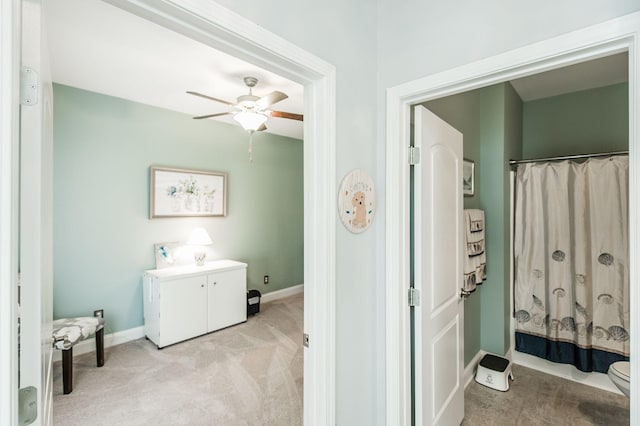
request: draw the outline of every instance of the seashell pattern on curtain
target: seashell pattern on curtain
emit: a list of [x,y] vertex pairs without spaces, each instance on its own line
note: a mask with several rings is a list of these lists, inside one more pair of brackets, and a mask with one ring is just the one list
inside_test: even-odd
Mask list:
[[556,362],[575,365],[580,370],[606,373],[611,362],[629,359],[630,337],[629,322],[628,156],[613,156],[608,158],[592,158],[580,163],[573,161],[527,163],[518,166],[516,180],[516,197],[514,246],[515,268],[514,314],[516,321],[516,350]]

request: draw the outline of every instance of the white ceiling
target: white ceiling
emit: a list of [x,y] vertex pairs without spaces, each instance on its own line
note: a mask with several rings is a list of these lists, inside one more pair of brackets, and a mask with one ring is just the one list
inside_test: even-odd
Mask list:
[[[304,113],[303,86],[211,48],[98,0],[57,0],[46,4],[46,22],[52,77],[54,82],[196,116],[230,111],[231,107],[217,102],[186,94],[187,89],[235,103],[237,96],[249,93],[242,77],[251,76],[259,79],[254,95],[263,96],[277,89],[290,97],[273,105],[271,109],[300,114]],[[299,121],[281,118],[270,118],[267,123],[267,132],[303,139],[303,124]],[[213,119],[238,125],[230,116]]]
[[628,54],[625,52],[569,66],[511,81],[512,85],[524,102],[528,101],[611,85],[628,81]]
[[[253,93],[259,96],[278,90],[288,94],[289,98],[274,105],[273,109],[303,115],[303,86],[211,48],[98,0],[57,0],[46,4],[46,20],[53,81],[62,84],[197,116],[229,111],[230,106],[186,94],[187,89],[232,102],[239,96],[249,92],[242,79],[246,76],[253,76],[260,79]],[[627,53],[607,57],[511,81],[523,102],[628,81]],[[268,132],[303,139],[303,125],[299,121],[271,117],[267,123]],[[230,116],[213,119],[237,125]]]

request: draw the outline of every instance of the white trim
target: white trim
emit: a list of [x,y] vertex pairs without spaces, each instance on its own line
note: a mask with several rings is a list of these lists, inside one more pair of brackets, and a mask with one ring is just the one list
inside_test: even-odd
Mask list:
[[[410,183],[406,149],[409,145],[409,126],[401,126],[400,123],[408,123],[410,118],[410,108],[408,104],[398,102],[399,97],[391,88],[387,93],[387,143],[386,162],[387,166],[386,183],[386,291],[386,407],[386,425],[410,426],[411,422],[410,339],[410,326],[409,309],[406,298],[410,280],[409,264],[410,260],[409,239],[410,228],[409,217],[409,193]],[[405,141],[404,147],[400,148],[401,141]]]
[[[105,349],[111,347],[136,340],[145,337],[144,330],[144,326],[137,327],[104,335],[104,345]],[[95,338],[91,338],[82,341],[73,346],[73,355],[74,357],[88,353],[95,352],[96,348],[95,343]],[[61,361],[61,350],[54,350],[53,362]]]
[[[114,346],[133,341],[145,337],[144,326],[140,326],[104,335],[105,349]],[[272,292],[261,296],[261,303],[267,303],[294,295],[299,294],[304,292],[304,285],[300,284],[294,286]],[[73,347],[73,357],[77,356],[95,351],[95,338],[90,338],[80,342]],[[54,351],[53,362],[61,361],[61,350]]]
[[336,221],[334,204],[336,199],[336,71],[334,66],[281,38],[239,15],[209,0],[104,0],[130,12],[203,43],[276,73],[304,85],[305,104],[304,149],[304,281],[306,288],[304,315],[304,332],[310,335],[311,343],[304,353],[304,425],[335,425],[335,349],[336,345],[335,320]]
[[0,94],[0,170],[0,272],[0,335],[2,339],[0,346],[0,424],[18,424],[18,392],[17,321],[17,222],[18,172],[17,165],[19,117],[18,104],[20,33],[20,1],[0,1]]
[[[114,346],[133,341],[145,337],[144,326],[140,326],[104,335],[105,349]],[[300,284],[294,286],[268,293],[261,297],[261,303],[267,303],[304,292],[304,285]],[[73,347],[73,355],[74,357],[95,351],[95,337],[81,341]],[[61,361],[61,351],[55,349],[53,357],[53,362]]]
[[[479,350],[478,352],[466,367],[465,367],[463,380],[465,384],[465,389],[475,377],[475,372],[476,374],[478,364],[485,355],[489,353],[489,352],[483,350]],[[507,359],[511,362],[515,363],[512,358],[512,352],[508,351],[504,356],[496,355]]]
[[488,352],[480,350],[465,368],[464,372],[463,381],[464,385],[465,383],[465,388],[471,383],[475,376],[476,370],[477,370],[477,366],[482,358]]
[[[623,395],[621,391],[617,388],[609,378],[607,374],[599,373],[585,373],[578,370],[571,365],[554,363],[534,356],[510,350],[503,357],[518,365],[578,383],[614,393],[619,395]],[[474,378],[477,366],[484,355],[489,353],[481,349],[474,357],[470,363],[465,367],[463,380],[466,388]],[[513,380],[518,380],[516,376]]]
[[261,303],[266,303],[270,302],[291,296],[304,292],[304,284],[297,285],[267,293],[261,296]]
[[572,365],[555,363],[538,357],[514,351],[512,363],[558,377],[618,394],[623,395],[613,383],[606,374],[596,372],[586,373],[580,371]]
[[[406,150],[409,145],[409,108],[415,104],[479,88],[552,69],[624,51],[629,51],[629,100],[630,218],[637,218],[640,211],[638,192],[640,185],[640,152],[637,133],[640,122],[638,114],[638,82],[640,65],[637,53],[640,24],[640,13],[635,13],[533,44],[482,60],[396,86],[387,90],[387,134],[386,155],[387,161],[386,190],[386,309],[387,351],[386,355],[387,401],[387,424],[408,425],[410,417],[409,371],[408,310],[405,298],[408,281],[409,190]],[[637,220],[630,220],[630,282],[637,282],[640,263],[640,238]],[[631,309],[631,330],[640,330],[640,311]],[[640,408],[632,402],[630,424],[640,424]],[[640,306],[639,291],[631,285],[631,306]],[[640,338],[631,338],[631,353],[640,353]],[[631,395],[640,395],[640,381],[632,381]],[[640,373],[640,363],[631,362],[631,375],[637,377]]]

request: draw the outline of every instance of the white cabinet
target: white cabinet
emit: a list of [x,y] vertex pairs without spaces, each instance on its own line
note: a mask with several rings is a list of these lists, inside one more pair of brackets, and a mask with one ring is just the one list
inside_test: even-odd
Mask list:
[[203,267],[194,265],[145,271],[143,281],[145,335],[160,348],[175,343],[242,322],[246,321],[246,264],[230,260],[223,260],[206,263]]

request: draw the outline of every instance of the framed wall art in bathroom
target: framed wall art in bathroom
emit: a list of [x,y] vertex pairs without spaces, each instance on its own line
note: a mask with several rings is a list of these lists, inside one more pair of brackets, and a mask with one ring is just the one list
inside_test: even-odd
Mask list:
[[475,165],[474,161],[470,160],[464,159],[463,164],[463,192],[464,196],[473,196],[475,192]]

